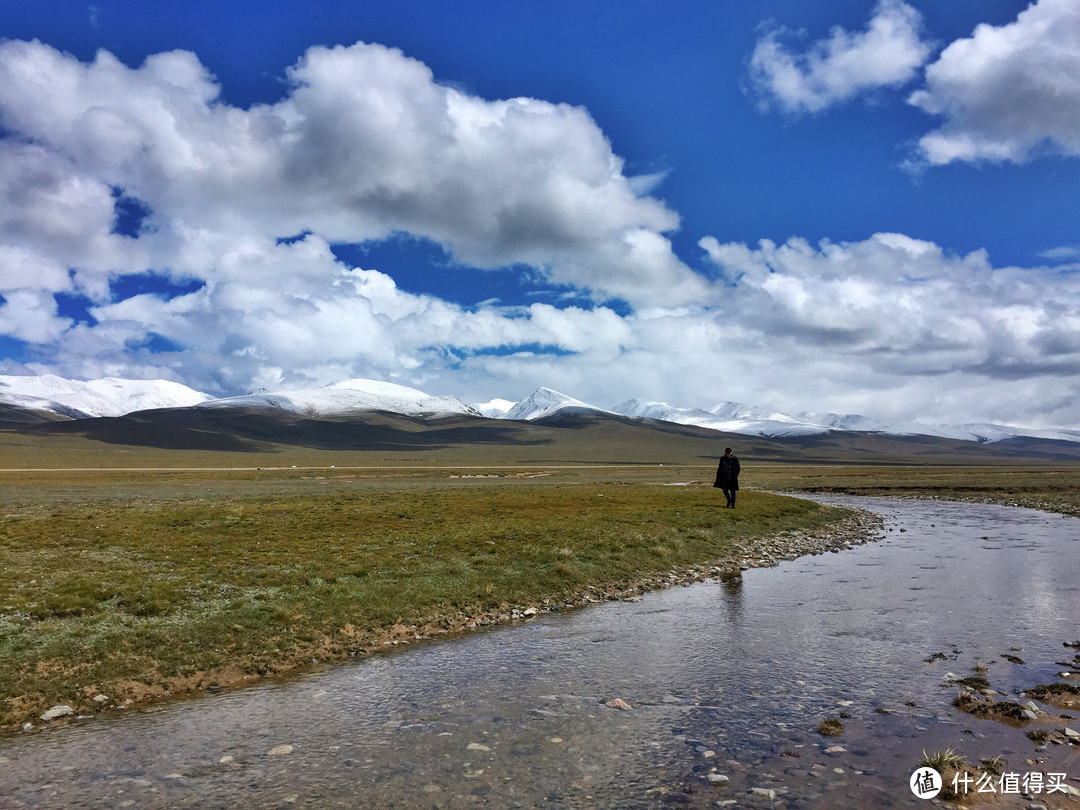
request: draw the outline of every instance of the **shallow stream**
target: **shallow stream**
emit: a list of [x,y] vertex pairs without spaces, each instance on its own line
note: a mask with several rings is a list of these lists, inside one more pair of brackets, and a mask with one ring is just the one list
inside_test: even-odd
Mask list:
[[[646,594],[637,602],[612,602],[343,665],[284,683],[261,685],[121,716],[102,717],[0,740],[0,808],[198,807],[561,808],[733,807],[850,808],[927,806],[907,785],[923,750],[957,749],[971,761],[1003,754],[1009,772],[1065,772],[1069,786],[1080,787],[1080,746],[1051,746],[1039,753],[1023,729],[962,714],[951,706],[958,689],[947,676],[969,677],[980,664],[993,688],[1012,701],[1022,688],[1055,681],[1079,651],[1062,646],[1080,637],[1080,520],[1028,510],[978,504],[829,498],[877,511],[887,522],[881,542],[745,572],[740,580],[704,583]],[[1053,796],[999,795],[993,807],[1080,807],[1080,802],[1059,792]],[[841,718],[847,730],[837,738],[815,731],[825,717]],[[1080,723],[1050,717],[1046,729]]]

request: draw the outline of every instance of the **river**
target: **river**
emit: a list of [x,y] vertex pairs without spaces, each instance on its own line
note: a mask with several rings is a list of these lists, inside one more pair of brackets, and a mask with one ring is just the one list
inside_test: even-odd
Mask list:
[[[930,806],[907,785],[923,752],[953,747],[972,762],[1003,754],[1007,773],[1046,772],[1073,789],[1080,788],[1080,746],[1048,744],[1041,752],[1021,728],[964,714],[952,707],[958,688],[950,676],[969,677],[979,666],[1001,698],[1024,702],[1020,689],[1058,680],[1080,651],[1062,645],[1080,638],[1080,520],[1036,511],[983,504],[828,498],[879,512],[887,526],[879,542],[745,572],[740,579],[671,588],[628,601],[544,614],[533,620],[332,667],[306,676],[119,715],[103,716],[0,740],[0,808],[216,808],[363,807],[396,808],[861,808]],[[1080,799],[1045,793],[1001,793],[992,807],[1080,807]],[[1029,727],[1080,729],[1080,719],[1061,720],[1060,711],[1038,704],[1049,712]],[[825,717],[840,718],[846,730],[834,738],[816,732]]]

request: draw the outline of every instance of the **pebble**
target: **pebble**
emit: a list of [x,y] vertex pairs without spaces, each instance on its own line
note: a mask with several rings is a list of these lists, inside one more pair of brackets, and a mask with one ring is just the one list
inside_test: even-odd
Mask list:
[[1066,736],[1072,739],[1080,739],[1080,733],[1070,727],[1065,726],[1063,730]]
[[763,797],[769,800],[775,800],[776,796],[776,790],[769,788],[765,788],[755,787],[750,789],[750,793]]
[[273,756],[287,755],[293,753],[293,746],[286,744],[284,745],[280,745],[273,748],[268,752],[268,755]]
[[467,750],[479,751],[484,752],[489,752],[491,749],[487,746],[476,742],[472,742],[467,745]]
[[839,745],[834,745],[827,748],[823,752],[827,754],[842,753],[846,752],[846,747]]
[[730,781],[730,777],[726,775],[717,773],[709,773],[707,777],[710,784],[719,786],[722,785],[727,785]]
[[40,716],[42,721],[50,721],[57,718],[65,716],[70,716],[74,714],[73,710],[70,706],[64,705],[58,705],[52,707]]
[[620,698],[615,698],[607,702],[606,705],[610,708],[622,710],[628,710],[632,708],[630,705]]

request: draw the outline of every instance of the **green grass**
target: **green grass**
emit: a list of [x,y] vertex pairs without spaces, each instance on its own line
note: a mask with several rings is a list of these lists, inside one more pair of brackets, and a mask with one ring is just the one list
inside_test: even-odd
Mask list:
[[388,638],[462,629],[471,617],[579,597],[591,587],[606,591],[629,587],[648,576],[730,558],[771,533],[826,526],[847,513],[802,501],[759,492],[745,492],[736,511],[721,509],[716,491],[705,485],[670,487],[631,480],[605,483],[569,473],[548,478],[475,481],[428,477],[424,481],[336,479],[319,486],[277,480],[269,495],[211,474],[202,480],[185,475],[165,489],[110,479],[107,487],[66,488],[58,480],[38,503],[5,501],[0,522],[0,723],[10,728],[58,702],[89,711],[94,695],[146,697],[206,685],[210,680],[286,671],[306,661],[342,658]]
[[965,764],[965,758],[952,748],[948,748],[943,750],[936,750],[928,754],[924,749],[923,754],[923,758],[917,763],[916,768],[930,767],[941,773],[951,769],[955,770],[961,767]]
[[914,466],[892,467],[827,465],[821,466],[793,465],[761,465],[750,470],[755,484],[763,488],[793,492],[808,491],[866,495],[879,495],[993,502],[1036,508],[1080,516],[1080,463],[1055,465],[978,467],[952,466]]
[[[95,694],[139,699],[294,669],[312,659],[333,660],[399,640],[464,629],[476,617],[507,614],[511,608],[579,600],[592,588],[601,593],[633,587],[650,577],[740,557],[771,534],[826,527],[846,516],[844,511],[746,489],[736,511],[721,509],[719,493],[710,487],[715,465],[437,467],[432,465],[307,469],[168,469],[176,455],[146,456],[143,470],[49,470],[0,473],[0,727],[13,728],[58,702],[91,711]],[[1080,465],[1009,467],[884,467],[756,464],[744,462],[743,483],[759,490],[815,491],[999,501],[1080,515]]]

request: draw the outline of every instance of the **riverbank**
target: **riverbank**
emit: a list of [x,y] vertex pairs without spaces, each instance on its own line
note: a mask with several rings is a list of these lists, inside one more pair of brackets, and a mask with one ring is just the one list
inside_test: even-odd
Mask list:
[[5,504],[0,545],[0,722],[3,729],[33,728],[105,711],[122,711],[153,702],[228,688],[499,623],[711,577],[737,576],[740,570],[865,542],[879,524],[874,517],[762,492],[744,492],[737,510],[721,509],[713,489],[703,483],[674,487],[638,480],[582,480],[574,476],[531,473],[528,478],[481,478],[372,483],[354,475],[308,481],[268,494],[226,481],[189,479],[167,491],[109,481],[109,490],[70,487],[49,498]]
[[1080,465],[1074,463],[1053,465],[979,466],[932,465],[882,466],[840,465],[758,465],[753,470],[754,482],[760,487],[777,491],[910,498],[977,503],[990,503],[1036,509],[1080,517]]

